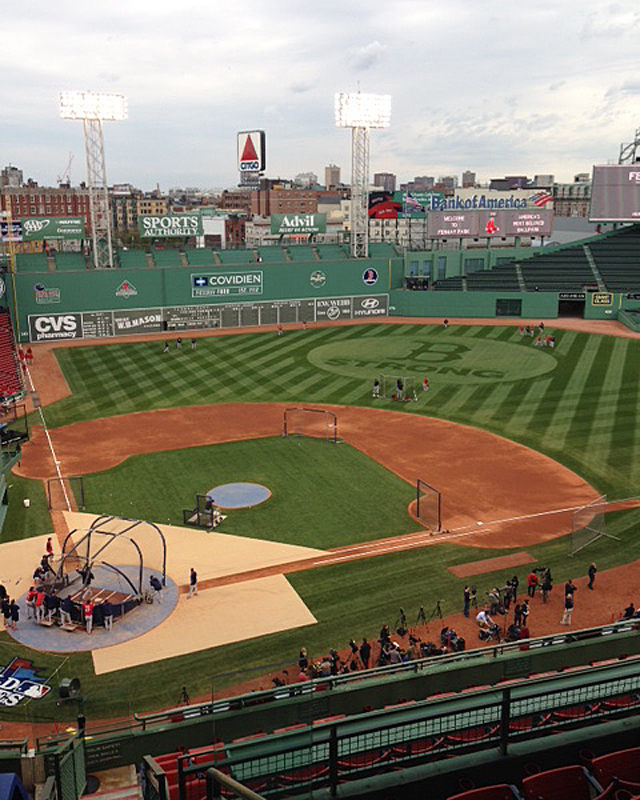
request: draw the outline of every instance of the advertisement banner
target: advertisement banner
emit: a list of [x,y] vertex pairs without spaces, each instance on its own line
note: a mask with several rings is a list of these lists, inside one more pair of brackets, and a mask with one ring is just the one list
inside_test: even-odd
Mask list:
[[270,218],[271,234],[278,235],[290,235],[326,233],[326,213],[295,213],[293,214],[272,214]]
[[36,342],[58,340],[70,340],[83,338],[82,313],[67,313],[65,314],[29,315],[29,324],[30,342]]
[[405,218],[424,218],[430,208],[438,208],[444,197],[444,192],[441,190],[433,190],[429,191],[394,192],[394,199],[395,203],[401,203],[403,208],[402,215]]
[[140,238],[145,239],[190,237],[203,235],[203,229],[202,220],[199,214],[180,214],[178,215],[152,215],[139,217],[138,224]]
[[474,212],[433,212],[428,215],[427,229],[429,237],[436,238],[473,237],[478,236],[478,214]]
[[263,293],[263,273],[260,269],[256,271],[228,272],[221,272],[202,274],[191,274],[192,298],[223,297],[235,295],[257,295]]
[[22,226],[21,221],[12,221],[11,226],[11,233],[9,233],[9,223],[5,221],[0,221],[0,240],[5,242],[9,241],[16,242],[22,242]]
[[29,241],[49,239],[53,239],[76,240],[85,238],[85,230],[83,218],[79,217],[68,218],[62,217],[34,217],[22,220],[23,234],[24,241]]
[[640,165],[636,164],[594,166],[591,193],[590,221],[598,222],[637,222],[640,218]]

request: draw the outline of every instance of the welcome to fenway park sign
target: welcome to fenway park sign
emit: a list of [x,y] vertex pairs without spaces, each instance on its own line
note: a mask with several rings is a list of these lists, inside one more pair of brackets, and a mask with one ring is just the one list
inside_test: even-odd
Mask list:
[[199,214],[181,214],[177,215],[153,215],[138,217],[139,234],[142,239],[151,238],[191,237],[203,235],[203,227],[202,220]]
[[0,706],[13,707],[28,699],[36,700],[45,697],[52,688],[45,683],[46,679],[38,674],[39,668],[33,666],[32,661],[16,657],[6,667],[0,667]]

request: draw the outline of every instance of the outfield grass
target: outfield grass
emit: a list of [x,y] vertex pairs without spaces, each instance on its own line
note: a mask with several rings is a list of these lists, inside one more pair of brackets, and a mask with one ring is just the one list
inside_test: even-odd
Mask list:
[[273,494],[268,500],[253,508],[231,510],[218,530],[223,533],[246,536],[323,549],[411,532],[419,526],[408,516],[407,507],[415,495],[415,489],[356,449],[346,444],[333,445],[325,441],[294,437],[277,437],[156,453],[133,457],[114,469],[84,477],[86,511],[183,525],[182,509],[194,507],[196,493],[205,494],[219,484],[249,481],[265,485]]
[[[50,426],[99,417],[163,407],[226,402],[329,402],[400,410],[396,404],[371,398],[371,382],[380,372],[430,378],[431,390],[401,409],[409,413],[426,414],[484,428],[543,452],[570,467],[612,498],[636,495],[640,484],[640,399],[638,380],[640,341],[557,330],[555,350],[540,350],[520,337],[518,327],[384,325],[287,332],[283,337],[262,333],[200,339],[196,352],[186,348],[163,355],[161,342],[61,349],[57,353],[74,395],[45,409]],[[463,581],[453,578],[446,566],[497,556],[502,552],[442,545],[291,575],[291,582],[320,622],[316,625],[96,678],[88,655],[71,656],[64,666],[65,675],[78,675],[88,686],[87,712],[94,718],[175,703],[180,686],[187,684],[192,697],[240,679],[219,677],[233,670],[288,659],[292,662],[303,643],[314,656],[334,646],[344,646],[351,636],[375,636],[382,622],[394,623],[401,605],[411,616],[422,603],[428,614],[437,599],[442,599],[444,613],[459,610]],[[557,576],[584,574],[589,561],[596,559],[601,570],[635,559],[640,541],[640,510],[608,515],[609,529],[622,535],[621,543],[603,539],[571,561],[567,557],[569,542],[564,538],[528,549],[542,564],[550,566]],[[158,454],[155,466],[179,459],[161,484],[126,475],[129,464],[95,480],[100,492],[124,494],[142,510],[152,507],[164,493],[171,496],[169,517],[200,487],[181,480],[191,468],[180,464],[181,454]],[[16,647],[3,633],[0,637],[0,664],[19,653],[53,670],[60,660]],[[56,713],[52,701],[39,701],[16,713],[49,718]],[[480,592],[511,575],[511,570],[475,578]],[[287,486],[307,480],[304,469],[292,469]],[[258,517],[247,512],[245,532],[254,535]],[[114,496],[109,509],[118,514],[126,502]],[[244,514],[234,512],[229,521],[243,527]],[[246,460],[241,479],[257,466]],[[292,530],[291,520],[281,527]]]

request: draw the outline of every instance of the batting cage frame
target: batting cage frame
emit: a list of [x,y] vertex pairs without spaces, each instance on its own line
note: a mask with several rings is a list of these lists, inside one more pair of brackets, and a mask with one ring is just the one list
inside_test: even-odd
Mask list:
[[441,492],[418,477],[416,481],[416,519],[425,527],[433,533],[437,533],[441,532]]
[[[60,511],[83,511],[85,508],[85,497],[83,476],[59,476],[61,477],[48,478],[46,482],[47,501],[49,510]],[[71,508],[67,507],[71,504]]]
[[210,530],[214,528],[214,504],[212,500],[208,495],[196,494],[196,500],[195,509],[183,509],[183,524],[194,527],[203,528]]
[[324,438],[327,442],[338,443],[338,419],[336,414],[328,410],[304,407],[289,407],[283,411],[283,436],[305,436],[315,438]]
[[572,557],[602,538],[608,538],[613,540],[620,541],[619,537],[606,532],[605,510],[607,503],[607,495],[601,495],[590,503],[572,512],[572,520],[569,556]]
[[394,401],[407,402],[417,402],[418,398],[417,388],[418,384],[417,379],[413,376],[402,376],[386,374],[382,373],[379,377],[380,391],[380,397]]

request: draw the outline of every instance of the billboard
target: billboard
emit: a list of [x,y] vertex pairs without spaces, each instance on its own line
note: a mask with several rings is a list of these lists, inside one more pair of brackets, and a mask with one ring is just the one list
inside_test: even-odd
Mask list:
[[444,198],[444,192],[441,190],[426,190],[422,191],[400,192],[394,192],[394,201],[402,203],[403,209],[401,216],[408,218],[424,218],[431,208],[438,209]]
[[395,195],[400,193],[381,191],[370,191],[368,201],[368,215],[370,219],[396,219],[402,215],[403,209],[403,204],[401,199],[396,199]]
[[18,242],[22,241],[22,222],[17,220],[11,222],[11,231],[9,231],[9,223],[6,221],[0,221],[0,241],[5,241]]
[[49,218],[45,217],[33,217],[22,220],[23,238],[24,241],[28,241],[50,239],[55,239],[76,240],[85,238],[84,220],[80,217],[74,217],[70,218],[60,217]]
[[263,294],[263,270],[242,271],[226,272],[218,271],[214,273],[197,273],[191,275],[191,288],[192,298],[227,297],[233,295],[254,295]]
[[294,214],[272,214],[270,218],[271,234],[280,235],[292,235],[326,233],[326,213],[296,213]]
[[203,235],[203,229],[202,220],[199,214],[181,214],[177,215],[156,215],[142,216],[138,218],[138,226],[140,238],[151,238],[190,237]]
[[596,222],[640,222],[640,164],[634,164],[620,165],[594,166],[592,179],[590,220]]
[[480,238],[526,236],[549,236],[552,232],[553,211],[537,209],[512,211],[470,211],[466,212],[452,211],[430,212],[427,216],[427,235],[432,238],[442,238],[469,237]]
[[249,172],[263,172],[266,168],[266,139],[265,132],[260,130],[238,132],[237,137],[238,159],[238,169],[240,173]]

